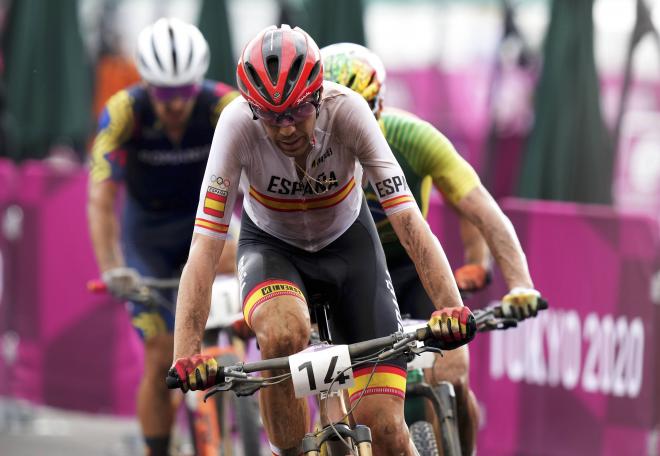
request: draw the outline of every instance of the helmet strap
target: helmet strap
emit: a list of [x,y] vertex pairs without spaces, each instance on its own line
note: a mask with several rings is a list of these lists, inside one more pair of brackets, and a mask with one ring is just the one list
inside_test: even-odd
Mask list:
[[316,117],[318,120],[318,118],[320,114],[320,107],[321,99],[322,87],[321,87],[314,93],[315,100],[314,102],[316,110]]

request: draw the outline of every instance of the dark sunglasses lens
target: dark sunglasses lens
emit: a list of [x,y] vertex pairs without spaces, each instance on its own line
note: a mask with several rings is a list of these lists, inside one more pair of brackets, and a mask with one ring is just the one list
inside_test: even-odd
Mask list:
[[298,121],[304,120],[314,113],[315,113],[316,109],[315,105],[310,102],[306,102],[293,109],[290,113],[293,118]]
[[151,86],[151,92],[156,99],[164,102],[169,101],[175,98],[190,99],[197,95],[200,89],[199,85],[194,84],[175,87],[167,87]]
[[271,111],[265,111],[253,106],[252,108],[255,115],[259,118],[269,123],[275,122],[277,120],[278,114]]
[[314,104],[310,102],[306,102],[296,107],[288,110],[282,113],[276,113],[271,111],[263,110],[255,106],[250,105],[255,116],[263,120],[271,126],[287,126],[305,120],[317,110]]

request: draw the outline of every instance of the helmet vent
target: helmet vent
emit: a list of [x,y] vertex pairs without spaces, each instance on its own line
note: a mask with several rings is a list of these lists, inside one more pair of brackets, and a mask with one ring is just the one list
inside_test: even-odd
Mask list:
[[252,65],[246,62],[245,64],[245,68],[250,79],[252,83],[263,97],[272,103],[272,99],[269,94],[265,87],[263,82],[255,69]]
[[[186,69],[190,69],[192,65],[193,57],[195,53],[195,47],[193,42],[192,37],[189,37],[190,45],[190,52],[188,58],[188,60],[185,67]],[[204,59],[205,60],[209,59],[208,58],[208,54]]]
[[354,72],[350,77],[348,81],[347,82],[346,86],[350,88],[353,88],[353,84],[354,84],[356,78],[356,74]]
[[320,71],[321,67],[321,62],[319,59],[315,64],[311,71],[307,80],[307,86],[308,86],[313,82],[315,81]]
[[268,57],[266,60],[266,66],[269,77],[272,84],[275,85],[277,84],[279,72],[279,58],[273,55]]
[[174,33],[173,29],[170,24],[168,28],[169,36],[171,44],[172,53],[172,57],[173,73],[175,76],[177,73],[177,58],[176,45],[174,37]]
[[143,55],[141,52],[138,56],[139,61],[142,67],[151,70],[149,66],[145,60]]
[[157,49],[155,43],[155,34],[151,34],[151,40],[152,52],[155,59],[159,67],[162,71],[166,71],[165,70],[161,61],[159,57]]
[[295,86],[300,77],[300,74],[302,70],[303,56],[298,56],[293,62],[288,73],[287,79],[284,90],[284,95],[283,99],[288,99],[289,96],[292,90]]

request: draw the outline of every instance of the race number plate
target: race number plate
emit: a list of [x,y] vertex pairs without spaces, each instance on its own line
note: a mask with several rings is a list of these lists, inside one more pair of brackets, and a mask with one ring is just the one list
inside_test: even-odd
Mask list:
[[[354,379],[347,345],[313,345],[304,351],[289,357],[290,369],[296,397],[300,398],[328,391],[332,392],[348,388],[354,385]],[[330,390],[330,385],[335,377],[337,378]]]

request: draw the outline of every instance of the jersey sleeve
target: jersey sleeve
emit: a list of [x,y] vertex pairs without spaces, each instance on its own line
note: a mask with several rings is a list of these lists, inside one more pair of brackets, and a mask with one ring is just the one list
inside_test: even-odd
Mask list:
[[373,114],[366,103],[358,94],[348,96],[344,106],[342,106],[342,113],[347,112],[342,125],[342,129],[354,143],[358,158],[372,187],[373,188],[386,215],[390,215],[405,209],[412,208],[417,209],[417,205],[407,184],[404,173],[395,158]]
[[214,84],[214,93],[218,98],[217,102],[213,105],[211,117],[211,121],[212,125],[216,125],[221,113],[229,103],[239,96],[239,92],[234,89],[230,86],[223,83],[218,82]]
[[202,183],[199,202],[193,232],[223,240],[228,238],[229,227],[236,198],[239,191],[239,182],[242,168],[241,153],[245,148],[241,125],[241,114],[237,103],[233,103],[223,111],[216,126],[205,173]]
[[109,179],[117,181],[123,179],[126,157],[122,146],[130,139],[134,126],[133,100],[128,91],[122,90],[109,99],[100,116],[96,135],[93,144],[91,153],[90,176],[92,182],[99,182]]
[[451,203],[457,203],[469,192],[480,184],[479,177],[469,163],[462,157],[458,153],[450,141],[440,132],[429,123],[415,117],[403,114],[383,115],[387,139],[392,146],[399,150],[415,173],[420,176],[431,176],[434,184]]

